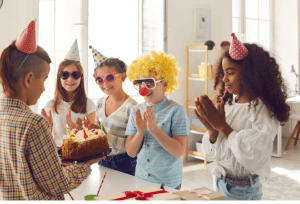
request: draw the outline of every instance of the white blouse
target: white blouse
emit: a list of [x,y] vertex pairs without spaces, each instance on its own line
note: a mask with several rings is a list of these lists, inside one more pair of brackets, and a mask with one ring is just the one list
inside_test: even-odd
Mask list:
[[256,112],[253,112],[254,109],[252,105],[248,113],[248,107],[249,103],[234,103],[230,106],[227,101],[224,108],[226,116],[226,122],[230,125],[233,130],[227,139],[219,132],[217,140],[214,144],[211,144],[208,131],[204,134],[202,143],[205,156],[205,160],[214,162],[207,165],[207,169],[214,175],[221,179],[221,175],[225,176],[227,173],[235,175],[251,175],[256,174],[267,179],[271,174],[271,168],[270,161],[273,148],[273,141],[277,134],[280,123],[274,116],[271,120],[267,108],[259,98],[259,103],[256,107]]

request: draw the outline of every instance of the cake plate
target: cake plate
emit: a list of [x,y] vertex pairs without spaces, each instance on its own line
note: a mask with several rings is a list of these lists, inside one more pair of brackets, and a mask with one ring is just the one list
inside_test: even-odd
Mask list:
[[112,151],[111,147],[109,150],[99,153],[95,154],[96,155],[91,155],[89,156],[76,159],[66,159],[62,158],[62,149],[59,149],[58,152],[59,158],[60,158],[62,162],[86,162],[90,160],[105,156],[110,155],[108,154]]

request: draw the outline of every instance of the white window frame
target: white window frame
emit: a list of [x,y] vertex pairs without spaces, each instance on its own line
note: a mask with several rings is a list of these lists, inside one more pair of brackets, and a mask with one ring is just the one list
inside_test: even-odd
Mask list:
[[[253,19],[251,18],[246,18],[246,4],[245,0],[239,0],[239,4],[240,2],[238,9],[239,9],[240,17],[233,17],[232,15],[232,19],[240,19],[240,27],[239,34],[240,38],[239,40],[244,43],[246,43],[246,19]],[[270,40],[269,45],[270,43],[269,51],[273,50],[274,49],[273,45],[274,45],[274,23],[274,5],[273,0],[269,0],[269,4],[270,8],[269,7],[270,23],[270,34],[269,38]],[[261,21],[265,21],[266,20],[254,19],[255,20]],[[258,10],[259,8],[259,3],[258,5]],[[258,44],[259,44],[259,42],[255,42]],[[259,32],[259,28],[258,26],[258,30]],[[259,39],[259,36],[258,37]]]
[[[85,85],[85,89],[88,96],[88,90],[89,92],[87,80],[88,82],[88,78],[88,68],[88,64],[94,62],[88,62],[88,56],[89,52],[88,45],[88,30],[89,26],[88,22],[89,10],[88,12],[89,4],[89,0],[81,0],[81,18],[80,16],[81,21],[73,24],[75,26],[81,26],[81,33],[82,39],[81,44],[77,45],[81,48],[82,53],[81,58],[81,62],[83,66],[84,72],[87,73],[87,74],[84,75]],[[142,5],[142,1],[144,0],[139,0],[139,14],[138,12],[139,18],[139,30],[138,28],[139,36],[137,50],[138,48],[138,54],[141,55],[142,53],[142,20],[140,20],[142,17],[141,11]],[[164,7],[163,9],[165,14],[163,18],[164,20],[163,26],[164,28],[164,37],[163,50],[166,54],[167,52],[167,13],[166,15],[167,9],[167,0],[163,0],[164,2]],[[52,63],[56,66],[56,62],[55,53],[56,53],[55,46],[55,34],[54,36],[54,59],[52,59]],[[55,11],[56,5],[56,1],[60,1],[58,0],[38,0],[41,1],[54,1],[54,13]],[[54,34],[55,32],[55,24],[56,22],[54,20]],[[53,81],[53,86],[55,86],[57,82]],[[99,99],[97,98],[93,98],[91,99],[95,101]],[[38,110],[44,107],[37,107]],[[135,95],[133,95],[133,97],[138,97]],[[55,17],[55,12],[54,14],[54,19]]]

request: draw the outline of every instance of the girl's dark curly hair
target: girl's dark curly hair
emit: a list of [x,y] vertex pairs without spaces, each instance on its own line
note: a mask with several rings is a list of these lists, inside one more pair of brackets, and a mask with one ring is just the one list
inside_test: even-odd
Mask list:
[[220,94],[215,97],[216,101],[224,100],[225,104],[228,101],[231,106],[233,97],[229,92],[225,91],[224,82],[222,81],[224,74],[222,66],[222,62],[225,57],[232,62],[237,64],[241,67],[240,78],[240,85],[250,94],[249,111],[253,102],[255,112],[259,97],[264,104],[265,104],[271,117],[275,116],[282,126],[288,121],[290,108],[286,101],[287,98],[286,87],[277,63],[275,58],[271,57],[270,54],[261,47],[256,44],[251,44],[245,43],[244,45],[249,51],[247,56],[241,60],[235,60],[230,57],[229,50],[221,54],[215,64],[214,85],[214,90],[218,90]]

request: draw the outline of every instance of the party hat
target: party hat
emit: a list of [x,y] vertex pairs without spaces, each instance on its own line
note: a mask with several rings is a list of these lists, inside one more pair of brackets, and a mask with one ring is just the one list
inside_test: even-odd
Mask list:
[[80,58],[78,46],[77,41],[77,40],[76,38],[73,44],[70,49],[65,58],[67,60],[71,60],[80,62]]
[[229,56],[230,55],[232,59],[239,60],[243,59],[247,56],[248,52],[247,48],[243,45],[243,43],[238,40],[234,33],[232,33],[231,36],[232,36],[232,40],[229,52]]
[[25,29],[21,35],[16,42],[16,46],[19,51],[23,52],[28,54],[35,53],[37,49],[36,38],[36,34],[35,23],[37,20],[35,19],[30,22],[30,24]]
[[93,56],[95,65],[96,68],[98,66],[101,65],[99,64],[108,59],[107,57],[98,51],[90,45],[89,48],[92,49]]

